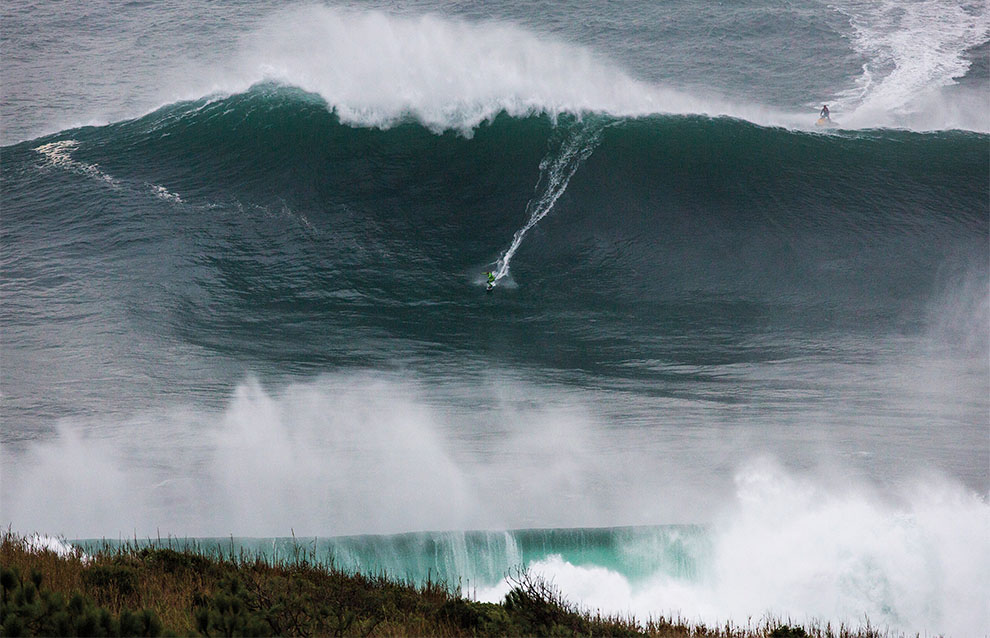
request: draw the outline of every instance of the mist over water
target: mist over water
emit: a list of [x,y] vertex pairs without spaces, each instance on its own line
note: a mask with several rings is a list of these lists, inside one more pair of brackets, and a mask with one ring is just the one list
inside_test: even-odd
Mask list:
[[[658,570],[646,578],[633,578],[608,567],[574,564],[555,553],[532,563],[530,569],[573,595],[590,608],[633,615],[645,619],[660,612],[714,625],[729,618],[746,618],[770,612],[803,623],[825,618],[854,625],[867,617],[875,624],[919,631],[936,628],[951,635],[969,635],[988,626],[986,570],[990,560],[984,540],[990,516],[985,500],[950,483],[932,480],[905,487],[902,502],[891,506],[861,487],[818,483],[787,474],[770,461],[751,463],[737,473],[735,500],[710,528],[706,550],[699,553],[698,574],[689,579]],[[480,599],[498,601],[508,590],[507,582],[479,591]]]
[[[725,447],[725,434],[715,428],[685,444],[670,439],[658,450],[633,432],[607,427],[587,405],[579,409],[553,391],[534,408],[533,385],[501,388],[502,402],[472,419],[459,410],[434,404],[429,390],[406,381],[358,375],[292,386],[273,396],[254,381],[241,385],[222,414],[173,413],[119,426],[117,436],[97,438],[78,426],[63,425],[54,440],[36,443],[17,457],[5,456],[4,511],[19,529],[40,529],[82,537],[237,536],[314,538],[341,534],[548,527],[557,532],[487,533],[481,543],[457,532],[330,541],[329,550],[342,566],[422,579],[427,573],[461,582],[470,596],[497,601],[509,590],[503,576],[527,566],[586,607],[647,618],[661,612],[710,623],[770,612],[803,621],[861,622],[864,615],[877,625],[964,635],[986,627],[989,509],[985,497],[934,469],[923,469],[923,449],[913,470],[897,474],[885,455],[838,454],[838,441],[801,442],[806,453],[778,446],[790,469],[758,450],[769,448],[738,436],[731,457],[711,458]],[[567,529],[678,520],[704,525],[683,531],[652,527],[581,533]],[[763,424],[761,431],[779,441],[786,426]],[[236,543],[254,552],[267,546],[237,539]],[[137,442],[126,433],[139,430],[147,435]]]
[[[636,3],[604,9],[574,1],[539,9],[521,3],[432,1],[360,5],[217,6],[207,3],[72,4],[57,11],[42,3],[4,7],[0,263],[0,521],[20,532],[71,538],[225,538],[253,551],[286,552],[293,534],[357,570],[381,570],[415,579],[438,573],[481,599],[499,600],[519,567],[545,575],[581,606],[645,618],[663,612],[711,624],[774,615],[961,636],[990,633],[990,202],[988,18],[986,3],[886,2],[700,7],[694,2]],[[836,129],[814,127],[821,103],[831,103]],[[484,271],[495,270],[498,285],[486,295]]]
[[[249,535],[283,535],[286,523],[303,536],[443,529],[503,529],[538,525],[571,526],[654,521],[668,505],[649,502],[660,478],[677,473],[640,464],[622,472],[612,455],[599,453],[607,438],[585,407],[564,401],[557,391],[535,392],[528,386],[493,384],[485,392],[495,403],[473,416],[469,405],[433,404],[440,398],[414,381],[361,374],[322,378],[316,382],[291,386],[273,396],[253,380],[240,386],[222,413],[181,412],[141,417],[139,422],[119,425],[120,439],[85,435],[85,424],[63,424],[54,440],[36,444],[4,463],[23,463],[31,472],[16,472],[5,490],[5,509],[19,525],[83,537],[134,531],[146,537],[168,520],[167,533],[196,536]],[[448,387],[443,394],[469,394],[471,387]],[[148,432],[140,441],[127,441],[127,431]]]

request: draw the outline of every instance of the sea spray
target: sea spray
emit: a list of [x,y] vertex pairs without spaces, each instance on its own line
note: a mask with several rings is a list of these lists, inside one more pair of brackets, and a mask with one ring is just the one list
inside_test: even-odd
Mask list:
[[[345,122],[359,126],[393,126],[410,117],[435,130],[455,129],[466,134],[503,111],[512,115],[606,112],[620,117],[664,113],[726,115],[765,125],[811,129],[821,101],[837,100],[836,115],[844,127],[906,126],[923,130],[959,127],[986,132],[984,80],[966,64],[986,33],[986,3],[921,2],[838,2],[806,12],[754,7],[753,16],[764,16],[769,34],[811,26],[820,46],[779,48],[780,41],[759,31],[759,39],[734,25],[731,37],[699,56],[696,47],[713,32],[682,28],[659,33],[641,27],[651,13],[655,24],[679,24],[682,12],[718,31],[720,20],[733,24],[734,12],[697,12],[682,4],[609,7],[606,22],[589,21],[574,31],[562,33],[556,12],[530,9],[515,3],[496,3],[477,13],[467,5],[438,4],[433,14],[428,3],[382,3],[382,11],[304,4],[273,11],[267,4],[250,2],[227,10],[211,5],[199,12],[182,5],[156,11],[137,3],[116,12],[112,30],[68,29],[60,13],[33,7],[28,29],[12,11],[10,49],[24,53],[8,57],[10,93],[23,96],[8,114],[0,137],[7,143],[79,125],[101,125],[141,115],[174,101],[237,93],[270,78],[320,94]],[[123,57],[112,43],[120,27],[119,19],[132,26],[154,24],[152,31],[136,33],[129,41],[142,43]],[[45,59],[45,47],[23,46],[51,31],[71,54]],[[773,57],[783,53],[790,71],[768,62],[761,48],[774,46]],[[963,74],[978,90],[956,91]],[[756,81],[745,70],[751,64],[768,79]],[[199,17],[191,22],[183,18],[184,9]],[[720,67],[722,74],[707,75],[710,65]],[[806,63],[800,56],[824,52]],[[59,95],[68,84],[72,100]],[[843,77],[861,70],[859,78]]]
[[515,232],[511,244],[499,258],[495,265],[493,286],[509,274],[510,261],[522,243],[525,236],[536,224],[548,214],[565,190],[571,178],[580,166],[591,154],[600,141],[605,124],[603,120],[593,120],[586,123],[578,122],[567,128],[557,128],[558,135],[562,138],[558,141],[552,137],[549,143],[552,149],[540,163],[540,176],[536,188],[536,192],[527,204],[526,211],[529,217],[527,223]]
[[[724,621],[767,614],[804,623],[823,621],[853,625],[868,619],[873,626],[926,635],[977,636],[990,631],[990,617],[986,603],[990,593],[990,546],[985,535],[990,526],[990,508],[985,497],[937,476],[904,483],[902,497],[895,502],[880,497],[863,486],[836,484],[787,472],[770,459],[756,459],[737,470],[735,500],[705,531],[711,549],[694,556],[699,565],[699,573],[685,576],[657,569],[649,578],[634,578],[612,565],[580,563],[553,549],[527,566],[533,573],[553,583],[567,596],[590,609],[606,613],[631,614],[643,620],[663,613],[713,625]],[[477,598],[487,601],[500,601],[512,584],[508,578],[495,587],[478,589]]]
[[920,129],[958,128],[987,131],[987,120],[985,110],[986,96],[984,91],[961,90],[956,81],[967,74],[972,63],[967,54],[986,40],[990,32],[990,15],[986,3],[927,0],[907,3],[888,0],[868,3],[842,0],[829,7],[847,17],[851,31],[848,40],[856,54],[863,59],[862,70],[853,87],[838,94],[832,105],[841,116],[843,126],[862,127],[882,125]]
[[[785,470],[768,457],[744,463],[735,474],[735,495],[711,523],[701,526],[649,526],[588,529],[544,529],[437,532],[309,538],[256,538],[168,539],[178,547],[233,547],[272,558],[291,555],[302,546],[315,561],[331,558],[336,566],[348,571],[386,574],[415,582],[442,581],[473,598],[493,602],[501,601],[521,568],[552,582],[568,600],[593,611],[633,615],[644,621],[661,613],[711,625],[765,614],[805,623],[858,624],[867,620],[880,629],[957,636],[984,635],[990,625],[985,602],[990,591],[990,545],[986,540],[990,511],[985,497],[942,477],[931,475],[902,483],[895,498],[884,497],[864,484]],[[94,552],[104,541],[76,542],[85,551]],[[138,540],[139,545],[154,544],[154,539]]]

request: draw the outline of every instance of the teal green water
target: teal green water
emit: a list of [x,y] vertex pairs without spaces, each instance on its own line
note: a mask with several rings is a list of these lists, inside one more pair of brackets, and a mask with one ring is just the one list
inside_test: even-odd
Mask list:
[[[212,556],[260,557],[273,562],[296,560],[319,564],[329,564],[357,573],[380,574],[421,584],[427,581],[445,582],[459,590],[490,587],[551,556],[557,556],[570,564],[581,567],[601,567],[622,575],[634,583],[663,576],[690,582],[697,580],[710,561],[712,548],[706,531],[696,526],[673,526],[660,528],[616,528],[446,532],[424,532],[385,536],[377,535],[301,538],[254,538],[138,539],[135,545],[196,550]],[[72,541],[86,553],[122,545],[135,546],[134,540],[91,539]]]

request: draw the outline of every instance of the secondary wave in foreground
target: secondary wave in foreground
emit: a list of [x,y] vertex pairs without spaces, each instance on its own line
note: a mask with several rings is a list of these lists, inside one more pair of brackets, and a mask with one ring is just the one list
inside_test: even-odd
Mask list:
[[[439,407],[401,381],[383,382],[379,375],[295,386],[273,397],[254,384],[244,385],[222,415],[181,408],[97,431],[64,422],[56,438],[32,443],[20,453],[4,446],[3,512],[17,529],[86,536],[190,535],[226,538],[225,532],[286,535],[292,526],[298,538],[421,529],[503,529],[538,524],[558,529],[541,531],[424,533],[316,540],[319,557],[330,551],[342,566],[415,578],[438,573],[485,599],[499,596],[506,588],[501,579],[515,567],[528,567],[553,579],[569,597],[588,606],[640,615],[674,612],[707,622],[771,612],[793,617],[880,623],[911,630],[970,635],[987,631],[985,600],[990,588],[990,549],[985,536],[990,514],[986,497],[916,465],[897,477],[881,458],[887,486],[882,489],[833,455],[816,469],[790,470],[759,455],[766,445],[734,438],[732,470],[721,470],[717,453],[727,435],[713,432],[684,446],[678,434],[667,434],[659,447],[647,448],[637,428],[608,428],[574,406],[574,398],[552,392],[537,402],[516,387],[503,388],[505,404],[478,417],[477,410],[450,400]],[[238,539],[245,547],[289,554],[286,541]],[[638,524],[636,528],[600,530],[560,529],[610,521]],[[814,459],[831,446],[804,441],[797,447]],[[795,424],[760,429],[761,438],[776,439]],[[654,526],[678,518],[693,525]]]
[[[330,560],[340,568],[368,573],[382,573],[419,582],[438,579],[460,587],[466,596],[497,602],[507,593],[518,570],[526,569],[554,584],[568,599],[588,609],[633,616],[645,620],[660,613],[716,626],[725,621],[769,615],[808,624],[827,620],[834,626],[864,624],[901,631],[959,636],[984,634],[990,626],[990,617],[985,602],[990,594],[990,551],[984,534],[990,525],[990,507],[984,499],[935,477],[906,486],[899,503],[886,502],[862,488],[831,485],[787,472],[765,458],[748,464],[737,472],[735,497],[710,526],[694,526],[411,533],[388,536],[166,539],[165,544],[219,554],[246,552],[278,559]],[[86,552],[103,546],[107,541],[76,541]]]

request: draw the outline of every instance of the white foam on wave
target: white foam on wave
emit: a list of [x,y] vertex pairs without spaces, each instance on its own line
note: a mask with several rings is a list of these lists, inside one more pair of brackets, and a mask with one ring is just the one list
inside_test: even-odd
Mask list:
[[842,125],[850,127],[901,127],[919,130],[956,128],[986,132],[990,130],[990,114],[987,109],[988,92],[985,86],[971,91],[954,90],[947,92],[969,69],[972,63],[965,57],[968,50],[990,40],[990,5],[984,2],[959,2],[952,0],[884,0],[842,0],[831,6],[848,17],[851,29],[850,42],[854,50],[866,58],[855,87],[841,94],[833,106],[841,115]]
[[[101,428],[110,434],[90,437],[85,423],[62,421],[56,436],[4,458],[2,516],[20,529],[43,529],[76,537],[128,534],[154,535],[164,523],[170,533],[186,535],[284,535],[290,527],[302,534],[390,533],[422,529],[453,529],[523,527],[535,522],[518,516],[521,512],[539,512],[542,520],[565,527],[597,513],[603,523],[610,514],[596,501],[578,499],[608,477],[609,469],[590,452],[586,422],[569,411],[559,414],[549,408],[526,414],[514,414],[510,408],[494,410],[494,422],[514,422],[489,447],[484,459],[464,458],[443,414],[432,408],[416,383],[361,375],[343,375],[292,385],[272,395],[253,380],[240,386],[223,412],[186,411],[138,416],[118,430],[143,432],[141,440],[113,435],[119,428]],[[526,426],[535,419],[542,425],[535,433]],[[580,479],[571,474],[574,467],[584,468]],[[542,438],[551,434],[562,442]]]
[[[515,382],[489,370],[484,378],[443,385],[443,399],[417,380],[376,371],[363,374],[334,374],[268,391],[251,379],[239,386],[224,409],[175,408],[138,414],[122,422],[61,420],[55,433],[18,449],[0,445],[4,481],[0,485],[0,520],[22,530],[37,530],[79,538],[125,535],[156,536],[158,532],[189,536],[281,536],[293,529],[301,535],[337,535],[447,529],[516,529],[540,526],[579,527],[705,521],[711,504],[725,488],[725,476],[715,480],[696,467],[696,456],[658,459],[650,450],[630,442],[617,446],[614,433],[588,413],[589,406],[567,393]],[[489,405],[462,410],[446,393],[475,397],[481,387]],[[654,497],[659,491],[671,492],[662,502]]]
[[[117,178],[104,171],[95,163],[87,163],[74,159],[72,155],[80,146],[79,141],[70,139],[47,143],[32,149],[46,158],[46,166],[89,176],[104,182],[115,189],[125,188],[125,184]],[[144,184],[156,198],[174,204],[183,204],[181,196],[158,184]]]
[[168,189],[163,186],[155,184],[151,184],[150,187],[155,196],[165,201],[178,204],[183,203],[182,198],[177,194],[168,190]]
[[79,146],[79,141],[70,139],[53,142],[39,146],[33,149],[45,157],[49,166],[88,175],[105,182],[115,188],[119,188],[119,180],[101,170],[98,165],[78,161],[72,158],[72,154]]
[[[888,503],[862,490],[840,488],[790,475],[770,461],[762,460],[743,468],[738,475],[735,502],[712,527],[712,552],[699,561],[700,577],[689,580],[658,573],[643,581],[632,582],[623,575],[602,567],[571,564],[555,555],[530,564],[530,571],[555,584],[570,600],[593,610],[632,615],[644,620],[662,613],[716,626],[721,622],[769,615],[802,623],[828,621],[856,626],[868,620],[872,625],[923,634],[942,633],[955,636],[985,635],[990,629],[990,507],[986,499],[941,479],[929,478],[912,485],[899,504]],[[479,600],[499,601],[511,587],[508,579],[494,587],[477,591]]]
[[[472,22],[432,15],[405,16],[322,6],[308,6],[275,13],[259,31],[245,38],[233,74],[226,76],[226,92],[241,92],[258,81],[275,80],[321,95],[346,124],[386,128],[411,117],[435,131],[456,130],[470,136],[472,129],[503,111],[513,116],[603,113],[618,117],[676,114],[736,117],[761,125],[800,129],[813,128],[813,116],[713,94],[701,96],[636,79],[602,53],[510,24],[490,21]],[[943,0],[922,0],[910,3],[847,2],[834,7],[850,17],[852,48],[868,59],[854,89],[839,95],[833,106],[842,128],[898,127],[925,130],[956,128],[980,131],[990,130],[985,90],[943,92],[970,68],[965,52],[990,36],[990,19],[985,4],[954,5]]]
[[[146,85],[129,87],[131,93],[145,96],[128,113],[138,115],[175,102],[240,94],[258,82],[277,81],[321,95],[346,123],[356,126],[389,127],[409,117],[436,131],[453,130],[466,134],[504,110],[509,115],[606,113],[620,118],[675,113],[735,117],[765,126],[812,130],[816,109],[760,104],[723,93],[728,87],[710,87],[708,92],[678,90],[632,76],[604,52],[505,22],[472,21],[437,15],[399,15],[381,11],[303,4],[244,22],[239,46],[218,53],[207,63],[184,62],[172,68],[149,60]],[[988,39],[990,21],[986,3],[921,0],[911,1],[839,0],[828,5],[849,17],[851,48],[867,60],[854,88],[834,96],[834,117],[843,128],[901,127],[918,130],[955,129],[990,131],[986,86],[962,90],[953,84],[969,69],[966,51]],[[116,99],[110,111],[91,118],[68,118],[76,124],[100,125],[124,116]],[[661,45],[655,55],[665,55]]]
[[84,562],[88,562],[92,559],[80,549],[74,546],[63,538],[55,537],[35,533],[24,538],[24,546],[31,553],[52,552],[61,557],[66,558],[78,558]]
[[321,95],[345,123],[357,126],[387,127],[410,117],[436,131],[453,130],[469,135],[474,127],[504,111],[510,115],[606,113],[622,117],[662,113],[681,114],[730,115],[766,125],[795,125],[803,120],[767,107],[716,99],[703,99],[669,88],[635,79],[600,53],[510,24],[497,22],[469,22],[435,15],[399,16],[377,11],[357,11],[318,5],[283,11],[272,16],[267,25],[246,39],[235,73],[228,78],[227,92],[240,92],[258,81],[275,80]]

